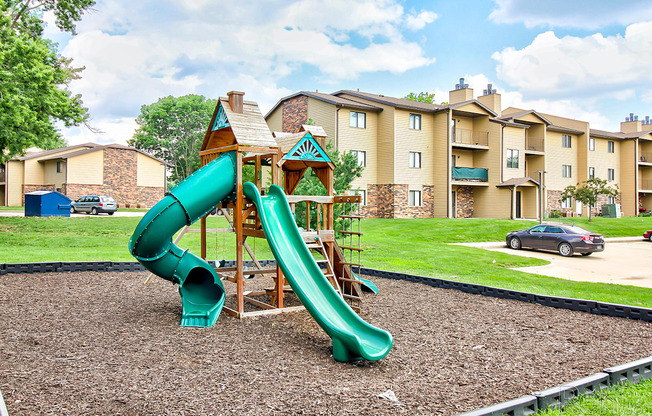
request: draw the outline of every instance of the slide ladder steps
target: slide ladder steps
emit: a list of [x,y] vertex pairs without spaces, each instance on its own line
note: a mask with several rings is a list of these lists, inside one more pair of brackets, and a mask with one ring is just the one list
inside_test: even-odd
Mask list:
[[323,273],[338,294],[338,295],[342,296],[342,292],[339,285],[331,262],[326,249],[320,237],[316,236],[314,242],[307,242],[306,245],[310,250],[318,251],[324,258],[323,260],[315,260],[319,264],[326,264],[326,273]]

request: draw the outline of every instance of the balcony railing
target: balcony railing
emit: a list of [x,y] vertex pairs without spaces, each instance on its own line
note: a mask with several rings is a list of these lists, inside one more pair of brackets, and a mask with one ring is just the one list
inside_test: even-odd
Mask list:
[[543,152],[544,150],[544,142],[543,138],[530,137],[526,137],[526,151],[538,151]]
[[484,146],[488,146],[488,132],[484,131],[473,130],[457,128],[453,130],[453,143],[460,144],[480,145]]
[[456,167],[452,167],[452,179],[456,180],[486,182],[488,181],[488,169],[480,168]]
[[641,162],[648,163],[652,163],[652,153],[648,152],[640,152],[639,155],[639,161]]

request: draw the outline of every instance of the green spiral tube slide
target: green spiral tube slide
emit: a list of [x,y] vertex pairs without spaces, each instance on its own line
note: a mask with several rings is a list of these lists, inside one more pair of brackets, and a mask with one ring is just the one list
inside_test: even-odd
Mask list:
[[221,312],[225,299],[225,292],[219,276],[210,264],[199,257],[175,245],[172,240],[175,233],[186,225],[190,225],[211,211],[234,192],[236,181],[236,165],[234,152],[228,152],[199,169],[176,186],[144,216],[136,228],[129,242],[130,253],[147,269],[156,275],[179,285],[179,290],[182,300],[182,313],[181,326],[193,326],[208,327],[213,325]]
[[255,185],[247,181],[243,188],[244,195],[255,203],[268,242],[276,260],[294,291],[315,320],[332,339],[334,360],[345,362],[363,359],[372,360],[380,360],[388,354],[393,344],[392,335],[388,332],[370,325],[359,317],[337,293],[325,277],[303,241],[295,222],[283,190],[275,184],[271,186],[266,196],[261,196]]

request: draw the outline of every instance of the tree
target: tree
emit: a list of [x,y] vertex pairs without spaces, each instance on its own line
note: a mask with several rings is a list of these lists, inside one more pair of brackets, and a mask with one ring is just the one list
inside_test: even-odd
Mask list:
[[569,186],[564,189],[561,196],[560,201],[570,198],[574,199],[589,207],[589,222],[591,222],[591,213],[592,209],[596,204],[599,196],[602,195],[614,197],[618,195],[618,187],[608,185],[607,181],[595,177],[584,181],[582,187],[578,182],[577,186]]
[[435,94],[430,94],[427,92],[420,92],[418,95],[413,92],[412,92],[402,98],[409,100],[420,102],[433,104],[434,100]]
[[[335,194],[341,194],[350,190],[352,181],[356,178],[360,177],[364,168],[358,165],[358,159],[356,154],[349,152],[340,153],[338,150],[333,148],[332,144],[328,142],[325,150],[335,165],[334,174],[334,190]],[[326,195],[326,189],[321,182],[312,169],[308,169],[299,183],[294,193],[297,195]],[[305,227],[306,213],[304,204],[297,204],[296,211],[297,224],[301,224]],[[316,204],[311,204],[311,224],[316,224],[318,214]],[[339,216],[342,207],[336,206],[335,219]],[[342,225],[336,224],[336,229]]]
[[152,104],[142,106],[140,114],[136,120],[139,126],[132,139],[128,140],[129,145],[146,152],[167,162],[171,171],[170,182],[178,183],[200,167],[199,151],[203,141],[207,126],[210,122],[217,100],[206,100],[204,96],[192,94],[176,98],[171,96],[162,98]]
[[78,125],[87,121],[89,113],[83,105],[80,95],[73,95],[67,88],[70,81],[78,78],[82,68],[73,68],[70,60],[58,55],[55,44],[42,38],[44,23],[42,19],[42,12],[51,11],[56,15],[56,24],[60,29],[74,34],[75,22],[79,20],[84,11],[95,3],[91,0],[46,0],[38,2],[31,0],[5,0],[0,2],[0,163],[22,152],[28,147],[36,146],[48,149],[63,145],[63,140],[54,123],[61,122],[66,126]]

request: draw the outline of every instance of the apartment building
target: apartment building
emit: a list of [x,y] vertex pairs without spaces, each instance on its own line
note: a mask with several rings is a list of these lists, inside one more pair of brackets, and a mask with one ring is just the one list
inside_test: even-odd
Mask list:
[[21,157],[15,157],[0,166],[0,205],[11,206],[24,206],[24,194],[39,190],[55,190],[74,200],[84,195],[97,194],[113,196],[120,205],[152,206],[164,196],[166,179],[164,162],[134,148],[116,144],[100,145],[93,143],[88,143],[50,150],[30,152]]
[[590,130],[588,122],[512,107],[501,109],[501,96],[490,86],[475,99],[473,90],[462,79],[450,93],[447,105],[428,104],[366,92],[343,90],[330,94],[302,91],[281,99],[265,116],[271,131],[296,132],[308,119],[323,127],[329,138],[339,150],[356,152],[359,162],[365,169],[362,177],[353,181],[352,188],[363,195],[365,202],[363,212],[370,217],[393,218],[430,217],[538,218],[544,212],[555,210],[571,215],[588,215],[587,208],[574,201],[559,200],[564,188],[597,176],[619,186],[623,193],[613,200],[604,199],[598,203],[621,203],[624,215],[636,215],[639,205],[652,208],[652,163],[652,146],[649,121],[628,121],[621,126],[621,132],[613,133]]

